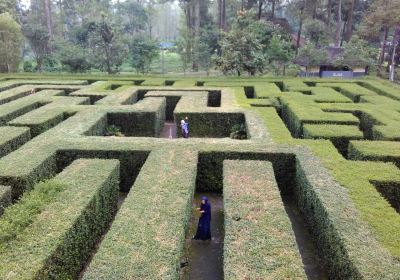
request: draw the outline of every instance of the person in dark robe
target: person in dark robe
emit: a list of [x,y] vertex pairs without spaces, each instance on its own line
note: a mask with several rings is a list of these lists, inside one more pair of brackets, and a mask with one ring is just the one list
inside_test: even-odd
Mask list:
[[204,195],[201,199],[201,204],[200,208],[197,208],[201,215],[199,219],[198,225],[197,232],[193,239],[199,240],[203,240],[203,241],[212,239],[211,238],[211,225],[210,227],[211,219],[211,206],[208,201],[208,198]]

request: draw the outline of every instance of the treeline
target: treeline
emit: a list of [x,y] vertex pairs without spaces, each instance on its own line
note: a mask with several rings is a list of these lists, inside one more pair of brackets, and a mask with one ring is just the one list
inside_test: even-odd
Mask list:
[[[180,54],[183,71],[211,70],[215,67],[224,73],[245,74],[253,75],[272,71],[276,74],[285,74],[287,69],[297,70],[299,65],[332,64],[351,67],[364,66],[376,67],[378,75],[383,75],[390,70],[392,75],[400,59],[400,1],[396,0],[209,0],[131,0],[121,1],[99,0],[30,0],[30,7],[24,7],[24,2],[13,0],[2,0],[0,4],[0,72],[17,71],[21,57],[18,52],[23,49],[24,71],[62,71],[81,72],[95,69],[111,73],[120,72],[121,65],[127,62],[138,72],[150,72],[150,64],[160,53],[160,41],[173,43],[167,48]],[[344,47],[333,59],[327,48]]]

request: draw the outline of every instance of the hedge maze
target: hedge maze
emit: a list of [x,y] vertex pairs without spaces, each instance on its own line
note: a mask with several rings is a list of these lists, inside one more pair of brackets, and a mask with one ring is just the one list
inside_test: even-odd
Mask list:
[[[283,196],[293,199],[298,209],[330,279],[400,279],[400,88],[378,80],[338,80],[191,78],[73,76],[54,79],[50,76],[3,76],[0,82],[0,279],[183,279],[184,246],[195,192],[212,191],[222,193],[224,203],[225,231],[223,261],[224,279],[315,279],[307,268],[295,226],[288,214]],[[172,139],[164,138],[161,133],[167,121],[178,125],[185,116],[190,120],[190,139],[181,139],[179,131]],[[232,128],[241,125],[245,127],[247,138],[243,140],[230,139]],[[109,134],[110,128],[118,130],[119,134]]]

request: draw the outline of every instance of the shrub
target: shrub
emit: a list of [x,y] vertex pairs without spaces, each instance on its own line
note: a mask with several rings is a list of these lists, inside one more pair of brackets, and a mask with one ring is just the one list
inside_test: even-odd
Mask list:
[[245,124],[237,124],[233,126],[231,130],[230,137],[232,139],[237,139],[242,140],[247,138],[247,132]]

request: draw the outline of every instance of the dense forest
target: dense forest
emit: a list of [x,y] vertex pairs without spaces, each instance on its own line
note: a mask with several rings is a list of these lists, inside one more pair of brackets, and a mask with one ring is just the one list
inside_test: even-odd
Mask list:
[[[132,71],[139,73],[158,72],[194,72],[201,71],[240,75],[273,74],[277,75],[298,73],[299,66],[305,66],[325,64],[350,67],[367,66],[379,75],[393,78],[400,59],[400,0],[182,0],[178,1],[158,0],[129,0],[123,1],[95,0],[0,0],[0,72],[24,71],[29,72],[75,72],[98,71],[113,73]],[[335,55],[335,49],[341,49]]]

